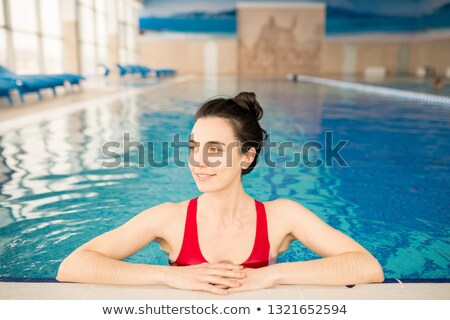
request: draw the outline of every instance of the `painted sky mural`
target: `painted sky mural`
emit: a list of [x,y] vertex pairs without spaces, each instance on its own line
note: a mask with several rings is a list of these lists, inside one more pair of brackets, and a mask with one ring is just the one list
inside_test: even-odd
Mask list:
[[[309,1],[293,0],[282,1],[295,3],[310,2],[326,3],[326,32],[328,36],[345,34],[366,33],[380,33],[419,32],[440,29],[450,29],[450,0],[344,0]],[[143,9],[140,14],[140,29],[145,30],[179,32],[212,33],[236,35],[236,0],[145,0]],[[245,0],[245,2],[277,2],[273,0],[263,0],[253,1]]]

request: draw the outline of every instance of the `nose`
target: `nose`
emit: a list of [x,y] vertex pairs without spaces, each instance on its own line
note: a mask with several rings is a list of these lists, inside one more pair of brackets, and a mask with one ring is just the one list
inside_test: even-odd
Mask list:
[[205,160],[203,156],[202,148],[199,147],[192,149],[190,155],[191,165],[195,167],[206,167]]

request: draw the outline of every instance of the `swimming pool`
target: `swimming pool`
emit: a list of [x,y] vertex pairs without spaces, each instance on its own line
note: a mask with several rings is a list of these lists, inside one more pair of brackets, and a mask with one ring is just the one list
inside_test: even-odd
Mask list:
[[[120,225],[144,209],[168,201],[177,202],[200,195],[188,169],[173,164],[174,153],[161,153],[163,142],[172,141],[174,134],[187,138],[193,124],[193,114],[203,100],[219,94],[234,95],[241,91],[254,91],[265,111],[261,124],[270,133],[272,141],[293,141],[293,147],[282,157],[277,157],[276,150],[266,150],[278,166],[270,167],[261,162],[254,171],[243,179],[247,192],[261,202],[283,197],[298,201],[336,228],[351,236],[368,249],[382,264],[386,278],[411,279],[449,279],[450,108],[306,83],[295,83],[283,80],[261,80],[230,78],[196,79],[142,94],[124,97],[96,108],[91,108],[51,120],[9,131],[0,137],[0,275],[2,279],[35,279],[54,278],[61,260],[81,244],[102,233]],[[334,145],[340,140],[349,140],[340,153],[349,167],[335,165],[312,168],[303,166],[287,167],[283,164],[309,140],[325,144],[325,131],[333,132]],[[132,148],[126,165],[114,168],[101,166],[103,144],[109,141],[123,141],[123,132],[129,132],[131,141],[155,142],[155,151],[150,151],[156,162],[167,159],[169,164],[163,167],[145,166],[141,168],[136,150]],[[126,260],[133,262],[167,264],[167,256],[153,243]],[[278,258],[280,262],[320,258],[297,242]],[[319,150],[314,157],[323,158],[324,154]],[[183,149],[180,156],[187,156]]]

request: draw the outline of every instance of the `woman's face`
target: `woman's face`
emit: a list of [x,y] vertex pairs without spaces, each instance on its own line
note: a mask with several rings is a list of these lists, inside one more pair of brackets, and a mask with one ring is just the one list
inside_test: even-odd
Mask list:
[[189,166],[197,186],[201,192],[211,192],[224,189],[238,179],[240,182],[241,170],[251,164],[254,158],[250,155],[242,155],[240,152],[241,145],[234,135],[233,129],[227,120],[219,117],[209,117],[198,119],[192,130],[189,145]]

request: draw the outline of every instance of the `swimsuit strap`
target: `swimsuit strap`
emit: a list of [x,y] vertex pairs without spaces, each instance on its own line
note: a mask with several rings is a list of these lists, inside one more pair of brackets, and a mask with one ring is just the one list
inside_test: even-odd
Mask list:
[[197,221],[196,217],[197,209],[197,197],[190,200],[188,207],[185,225],[184,235],[181,249],[179,255],[174,264],[182,266],[187,265],[199,264],[207,261],[203,256],[200,250],[198,238]]
[[255,240],[254,244],[253,249],[248,259],[242,264],[246,267],[251,267],[256,268],[268,265],[269,256],[270,252],[270,244],[268,236],[267,218],[264,204],[260,202],[255,199],[255,203],[257,215],[256,231]]

